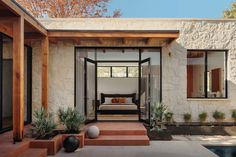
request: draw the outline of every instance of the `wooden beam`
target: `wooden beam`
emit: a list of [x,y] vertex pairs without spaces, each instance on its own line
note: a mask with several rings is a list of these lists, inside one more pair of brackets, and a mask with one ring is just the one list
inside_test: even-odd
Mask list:
[[43,35],[46,36],[47,34],[47,30],[32,16],[23,8],[16,2],[11,0],[1,0],[1,2],[5,4],[8,8],[9,9],[17,15],[24,17],[25,21],[26,21],[32,26],[39,32]]
[[43,38],[42,43],[42,50],[41,48],[42,54],[42,105],[47,111],[48,107],[48,76],[49,70],[48,68],[49,64],[48,66],[49,60],[49,41],[48,37],[44,37],[46,38]]
[[20,17],[14,22],[13,27],[13,137],[14,141],[20,141],[23,139],[24,133],[23,134],[24,126],[24,21],[23,17]]
[[69,31],[49,31],[48,33],[48,37],[61,38],[76,38],[74,37],[83,38],[170,38],[175,39],[179,37],[179,32],[177,31],[136,31],[85,31],[71,30]]
[[14,23],[15,20],[17,20],[17,17],[13,17],[9,16],[11,17],[0,17],[0,23],[9,23],[7,24],[11,23],[10,24]]
[[1,32],[11,37],[13,37],[13,25],[9,24],[6,24],[0,23],[0,32]]

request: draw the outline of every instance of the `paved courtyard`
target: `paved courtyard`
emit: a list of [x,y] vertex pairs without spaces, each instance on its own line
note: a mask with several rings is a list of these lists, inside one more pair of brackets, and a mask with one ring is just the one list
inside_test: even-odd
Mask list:
[[71,153],[69,154],[64,152],[63,149],[54,157],[109,157],[109,156],[116,157],[168,157],[216,157],[218,156],[214,154],[201,145],[197,143],[189,141],[151,141],[150,146],[86,146],[82,149],[77,150],[75,153]]

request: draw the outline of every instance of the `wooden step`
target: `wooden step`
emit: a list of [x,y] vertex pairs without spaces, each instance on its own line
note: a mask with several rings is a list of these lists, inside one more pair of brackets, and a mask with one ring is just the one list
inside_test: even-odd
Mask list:
[[147,135],[147,131],[145,130],[100,130],[100,135]]
[[33,149],[31,148],[27,150],[21,154],[16,157],[47,157],[47,149]]
[[21,154],[27,150],[28,148],[29,150],[29,141],[25,141],[21,142],[14,144],[11,142],[6,142],[5,144],[1,144],[0,146],[1,148],[0,153],[0,157],[16,157],[20,154]]
[[149,145],[149,139],[147,135],[118,135],[120,136],[114,135],[100,135],[98,138],[94,139],[85,138],[85,145],[96,145],[105,146],[103,145],[110,146],[127,146],[144,145]]

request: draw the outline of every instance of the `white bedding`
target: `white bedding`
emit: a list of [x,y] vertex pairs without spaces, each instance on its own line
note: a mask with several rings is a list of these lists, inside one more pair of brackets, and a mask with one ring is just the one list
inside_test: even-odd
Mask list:
[[132,103],[128,103],[128,104],[126,103],[124,104],[102,104],[99,106],[99,110],[136,110],[138,109],[136,104]]

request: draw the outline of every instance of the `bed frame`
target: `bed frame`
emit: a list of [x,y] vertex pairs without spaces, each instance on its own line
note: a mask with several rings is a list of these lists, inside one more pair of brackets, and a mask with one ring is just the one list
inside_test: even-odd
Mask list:
[[[107,94],[101,93],[101,104],[105,103],[105,98],[112,98],[119,97],[132,98],[132,102],[137,105],[138,105],[136,98],[136,93],[128,94]],[[138,114],[138,110],[98,110],[100,109],[96,110],[99,112],[97,113],[104,114]]]

